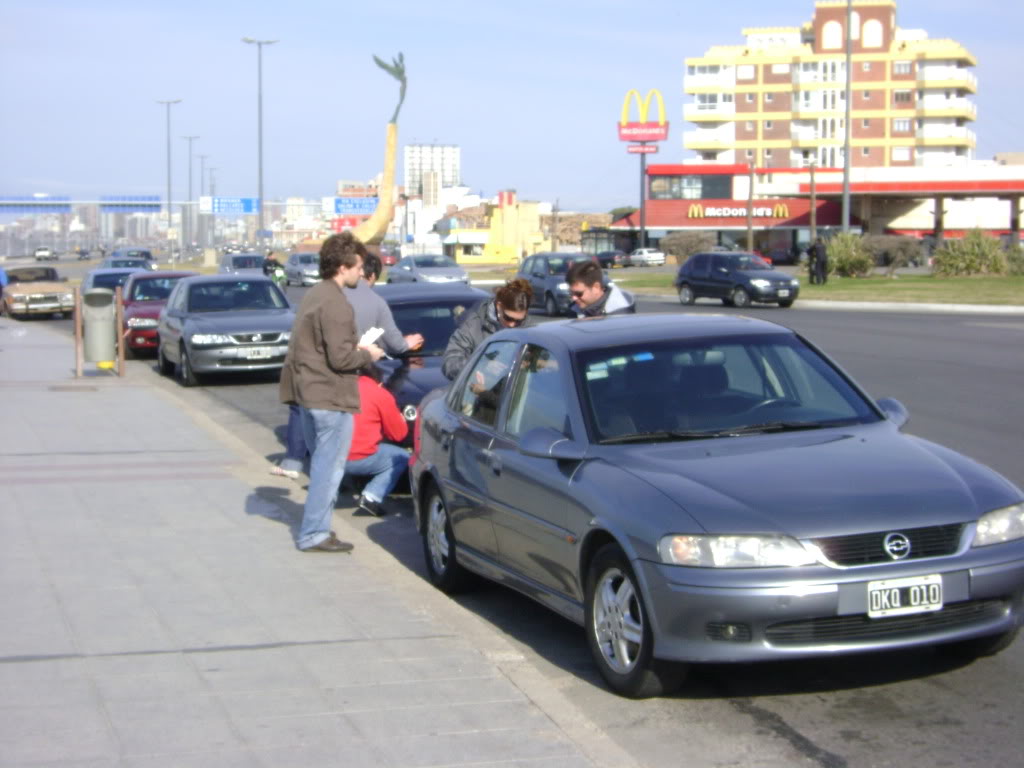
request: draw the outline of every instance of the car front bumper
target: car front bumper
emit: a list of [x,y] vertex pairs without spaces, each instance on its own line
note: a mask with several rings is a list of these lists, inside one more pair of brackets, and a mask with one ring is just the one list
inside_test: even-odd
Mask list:
[[[280,369],[283,365],[288,345],[284,344],[213,347],[189,347],[191,367],[196,373],[208,373],[238,371],[254,371]],[[267,352],[259,352],[255,350],[267,350]]]
[[64,301],[49,298],[41,299],[26,299],[12,296],[8,300],[9,310],[14,314],[51,314],[59,312],[64,313],[69,313],[73,311],[74,307],[73,301]]
[[[937,558],[885,566],[838,570],[815,567],[815,577],[796,583],[791,576],[757,575],[754,569],[741,570],[680,568],[642,560],[634,562],[638,577],[645,585],[655,637],[654,653],[658,659],[692,662],[748,662],[905,648],[955,641],[1004,632],[1021,625],[1024,610],[1024,555],[1017,546],[1016,559],[986,564],[986,557],[972,557],[973,565],[966,565],[962,559]],[[873,580],[941,574],[943,587],[942,610],[877,618],[867,617],[867,583]],[[781,575],[783,569],[763,569]],[[820,570],[832,575],[821,579]]]
[[156,328],[143,328],[139,329],[125,328],[125,337],[128,347],[134,350],[156,350],[158,345],[159,338],[158,333]]
[[750,287],[751,298],[755,301],[764,302],[793,301],[798,297],[799,291],[799,286],[770,286],[765,288],[761,288],[754,286]]

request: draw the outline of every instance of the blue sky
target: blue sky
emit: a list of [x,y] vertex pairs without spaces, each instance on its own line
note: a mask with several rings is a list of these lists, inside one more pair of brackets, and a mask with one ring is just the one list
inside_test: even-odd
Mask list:
[[[487,195],[513,187],[522,199],[559,200],[563,209],[600,211],[635,202],[638,192],[638,158],[627,155],[614,130],[626,90],[659,87],[665,96],[672,133],[652,162],[682,161],[683,60],[715,44],[740,44],[742,26],[793,26],[811,19],[813,0],[686,2],[682,0],[410,1],[294,0],[278,3],[236,1],[2,0],[0,7],[0,195],[45,192],[89,200],[104,194],[166,194],[165,113],[157,99],[183,98],[172,110],[174,198],[186,197],[187,143],[180,136],[199,135],[194,147],[216,171],[218,195],[256,196],[256,49],[240,41],[245,36],[281,41],[264,49],[264,182],[266,198],[331,196],[337,178],[366,180],[381,170],[385,126],[397,101],[398,85],[372,63],[403,51],[409,74],[408,94],[399,121],[400,144],[432,141],[461,145],[464,183]],[[978,158],[1023,149],[1018,32],[1024,25],[1024,4],[979,0],[902,0],[898,6],[898,25],[961,41],[978,59]],[[195,161],[193,187],[198,196],[199,160]]]

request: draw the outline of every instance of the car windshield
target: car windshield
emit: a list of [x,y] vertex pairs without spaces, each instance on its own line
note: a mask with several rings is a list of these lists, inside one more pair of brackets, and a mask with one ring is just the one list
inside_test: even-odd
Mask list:
[[141,250],[129,250],[126,255],[127,257],[134,258],[143,259],[147,259],[151,258],[151,254],[149,251]]
[[571,265],[576,262],[589,260],[590,257],[582,255],[570,255],[563,257],[548,257],[549,274],[562,275],[566,273]]
[[773,269],[770,265],[761,258],[755,255],[744,254],[730,257],[734,269],[745,271]]
[[396,324],[403,335],[419,333],[424,336],[424,346],[416,353],[420,355],[442,355],[451,336],[465,312],[472,310],[479,302],[475,301],[443,301],[420,304],[395,304],[390,307]]
[[416,267],[421,268],[452,268],[458,266],[455,262],[446,256],[440,255],[422,255],[413,257],[413,261]]
[[51,267],[27,267],[8,270],[8,278],[11,283],[18,283],[48,281],[55,281],[59,279],[56,270]]
[[133,301],[166,301],[169,296],[171,290],[180,277],[160,277],[134,281],[131,287],[129,299]]
[[93,276],[92,285],[93,288],[104,288],[112,290],[119,286],[123,285],[127,279],[132,274],[131,270],[119,273],[98,274]]
[[817,428],[878,421],[878,413],[828,361],[791,334],[661,341],[580,352],[576,357],[591,432],[597,442],[611,443],[656,440],[725,437],[762,432]]
[[232,258],[232,269],[261,269],[264,261],[263,257],[256,255],[247,255],[245,256],[236,256]]
[[111,268],[142,268],[146,267],[146,261],[142,259],[113,259],[108,262],[108,266]]
[[189,290],[188,305],[188,312],[210,312],[281,309],[289,306],[281,293],[272,283],[265,281],[241,280],[237,281],[207,282],[192,285]]

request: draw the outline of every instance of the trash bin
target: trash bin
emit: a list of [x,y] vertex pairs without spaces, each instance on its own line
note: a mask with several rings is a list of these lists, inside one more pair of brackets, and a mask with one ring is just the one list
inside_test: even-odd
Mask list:
[[84,293],[82,299],[83,332],[84,340],[84,361],[96,363],[117,360],[116,345],[116,316],[113,290],[96,288]]

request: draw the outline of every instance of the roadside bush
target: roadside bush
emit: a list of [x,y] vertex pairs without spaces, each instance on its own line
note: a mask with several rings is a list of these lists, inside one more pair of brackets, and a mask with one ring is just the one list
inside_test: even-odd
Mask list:
[[682,264],[693,254],[709,250],[715,243],[715,234],[707,231],[685,231],[669,233],[659,241],[659,248],[669,257],[673,257],[676,264]]
[[844,277],[862,277],[870,274],[874,264],[873,258],[860,236],[850,233],[840,233],[831,238],[827,245],[827,251],[829,262],[829,271]]
[[1011,247],[1006,253],[1007,271],[1009,275],[1017,276],[1024,275],[1024,250],[1019,246],[1015,247]]
[[863,237],[863,241],[866,248],[873,257],[875,264],[888,267],[887,276],[892,277],[897,268],[905,267],[912,264],[916,265],[923,261],[923,249],[920,241],[911,237],[891,235],[868,235]]
[[933,255],[933,274],[944,276],[991,275],[1007,274],[1008,259],[999,240],[984,234],[979,228],[968,232],[962,240],[947,241]]

